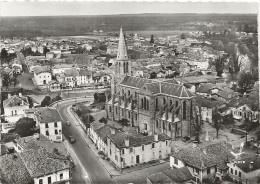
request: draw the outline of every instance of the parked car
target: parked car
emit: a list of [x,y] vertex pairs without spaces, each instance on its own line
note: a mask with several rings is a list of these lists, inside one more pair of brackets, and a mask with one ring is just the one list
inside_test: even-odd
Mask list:
[[68,120],[66,123],[69,127],[71,124]]
[[73,136],[69,136],[69,139],[70,143],[75,143],[76,141],[74,137]]

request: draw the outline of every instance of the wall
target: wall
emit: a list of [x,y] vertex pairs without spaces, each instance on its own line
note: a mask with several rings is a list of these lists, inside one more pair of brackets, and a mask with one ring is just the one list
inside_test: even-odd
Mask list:
[[[59,142],[62,141],[62,124],[60,120],[58,123],[57,121],[57,127],[54,127],[54,122],[52,122],[48,123],[49,128],[45,128],[45,123],[40,123],[40,132],[43,136],[44,135],[50,139],[50,140]],[[46,135],[46,131],[48,130],[49,134],[49,136]],[[55,134],[55,130],[59,131],[58,132],[58,134]]]
[[[39,184],[39,180],[41,179],[43,180],[43,184],[48,184],[48,177],[51,177],[51,181],[52,183],[55,182],[64,180],[68,180],[70,177],[70,173],[69,169],[67,169],[65,170],[59,171],[56,173],[51,174],[44,176],[36,178],[34,178],[34,182],[35,184]],[[63,175],[63,179],[60,178],[60,174],[62,173]],[[69,181],[68,181],[66,182],[65,183],[65,184],[69,184]]]
[[[19,106],[9,107],[4,108],[5,119],[9,122],[14,122],[18,121],[21,117],[24,117],[25,113],[24,111],[25,109],[29,109],[29,105],[23,105]],[[16,112],[17,115],[15,115],[15,110]],[[13,110],[13,114],[12,116],[12,112]]]

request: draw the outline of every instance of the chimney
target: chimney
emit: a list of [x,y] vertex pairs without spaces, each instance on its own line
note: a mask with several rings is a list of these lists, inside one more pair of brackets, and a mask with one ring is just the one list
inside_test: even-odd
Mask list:
[[252,160],[249,164],[249,169],[252,170],[253,168],[253,164]]
[[125,146],[128,147],[129,147],[129,138],[127,138],[129,137],[125,138]]
[[8,93],[8,99],[11,98],[11,94]]
[[154,134],[154,141],[158,141],[158,134]]
[[109,129],[111,130],[111,134],[115,134],[115,129],[113,128]]
[[39,140],[40,138],[40,137],[39,133],[35,133],[33,134],[34,138],[35,139]]
[[19,97],[22,97],[22,93],[19,93]]

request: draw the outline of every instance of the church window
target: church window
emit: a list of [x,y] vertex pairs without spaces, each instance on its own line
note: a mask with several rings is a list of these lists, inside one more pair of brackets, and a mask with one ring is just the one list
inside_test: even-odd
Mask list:
[[185,121],[186,117],[186,101],[183,101],[183,118]]
[[124,75],[126,72],[126,63],[123,63]]
[[158,98],[156,98],[156,109],[158,112]]
[[144,97],[144,105],[143,109],[146,109],[146,105],[147,101],[146,102],[146,97]]
[[176,109],[178,106],[178,101],[176,101],[175,106]]
[[171,125],[170,122],[168,126],[170,126],[168,128],[170,132],[171,130]]
[[129,70],[129,63],[127,61],[126,66],[126,73],[130,72],[129,71],[128,68]]
[[144,99],[141,99],[141,107],[143,110],[144,106]]
[[163,105],[167,104],[166,103],[166,99],[164,97],[163,99]]
[[149,110],[149,100],[147,100],[147,103],[146,110]]
[[170,106],[172,106],[172,100],[170,100]]

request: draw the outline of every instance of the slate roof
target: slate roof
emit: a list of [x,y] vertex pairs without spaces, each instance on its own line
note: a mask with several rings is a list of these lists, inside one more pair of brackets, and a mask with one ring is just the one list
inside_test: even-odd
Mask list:
[[55,108],[45,107],[43,108],[37,108],[36,112],[35,113],[40,123],[44,123],[57,122],[62,121],[62,120],[58,112]]
[[37,75],[41,73],[46,72],[51,73],[49,69],[45,67],[41,66],[37,66],[33,68],[33,72]]
[[72,68],[64,71],[64,75],[67,77],[74,77],[79,76],[79,73],[76,68]]
[[0,171],[0,178],[4,180],[8,183],[15,184],[28,184],[28,183],[33,181],[25,165],[22,160],[22,159],[18,153],[14,153],[12,154],[7,154],[0,157],[0,166],[1,164]]
[[10,98],[3,101],[3,105],[4,109],[6,107],[11,107],[18,106],[19,104],[21,105],[23,100],[24,104],[25,105],[29,105],[29,103],[27,97],[22,96],[24,97],[22,97],[15,95]]
[[175,96],[180,97],[194,97],[194,94],[189,91],[185,86],[179,84],[174,80],[165,81],[159,82],[155,80],[147,79],[143,78],[126,76],[122,82],[120,84],[137,88],[141,89],[140,88],[145,85],[153,94],[162,94]]
[[232,155],[230,151],[232,151],[232,147],[229,143],[225,142],[220,142],[218,143],[210,144],[205,146],[194,148],[190,148],[182,150],[178,152],[173,152],[172,156],[184,162],[185,164],[193,166],[200,169],[202,168],[206,168],[217,165],[222,169],[226,169],[227,167],[226,163],[224,162],[228,160],[226,159],[235,159],[234,155]]
[[137,88],[141,88],[145,83],[153,83],[154,81],[150,79],[135,77],[130,76],[126,76],[122,82],[120,84],[133,87]]
[[209,83],[205,83],[207,84],[202,84],[197,88],[196,92],[201,93],[209,93],[211,88],[215,86],[216,85]]
[[[250,155],[252,156],[245,157],[240,160],[236,160],[236,164],[240,169],[246,173],[260,169],[260,156],[258,155]],[[252,161],[252,163],[253,167],[251,169],[249,166]],[[240,161],[242,162],[239,162]]]
[[[126,148],[125,144],[125,140],[128,139],[129,139],[129,147],[138,147],[142,145],[150,144],[157,141],[154,141],[154,135],[144,136],[142,134],[131,132],[133,133],[125,132],[121,132],[119,133],[113,134],[109,134],[108,136],[116,146],[117,147],[120,149],[122,148]],[[158,141],[163,141],[172,139],[168,136],[169,135],[164,134],[158,134]]]

